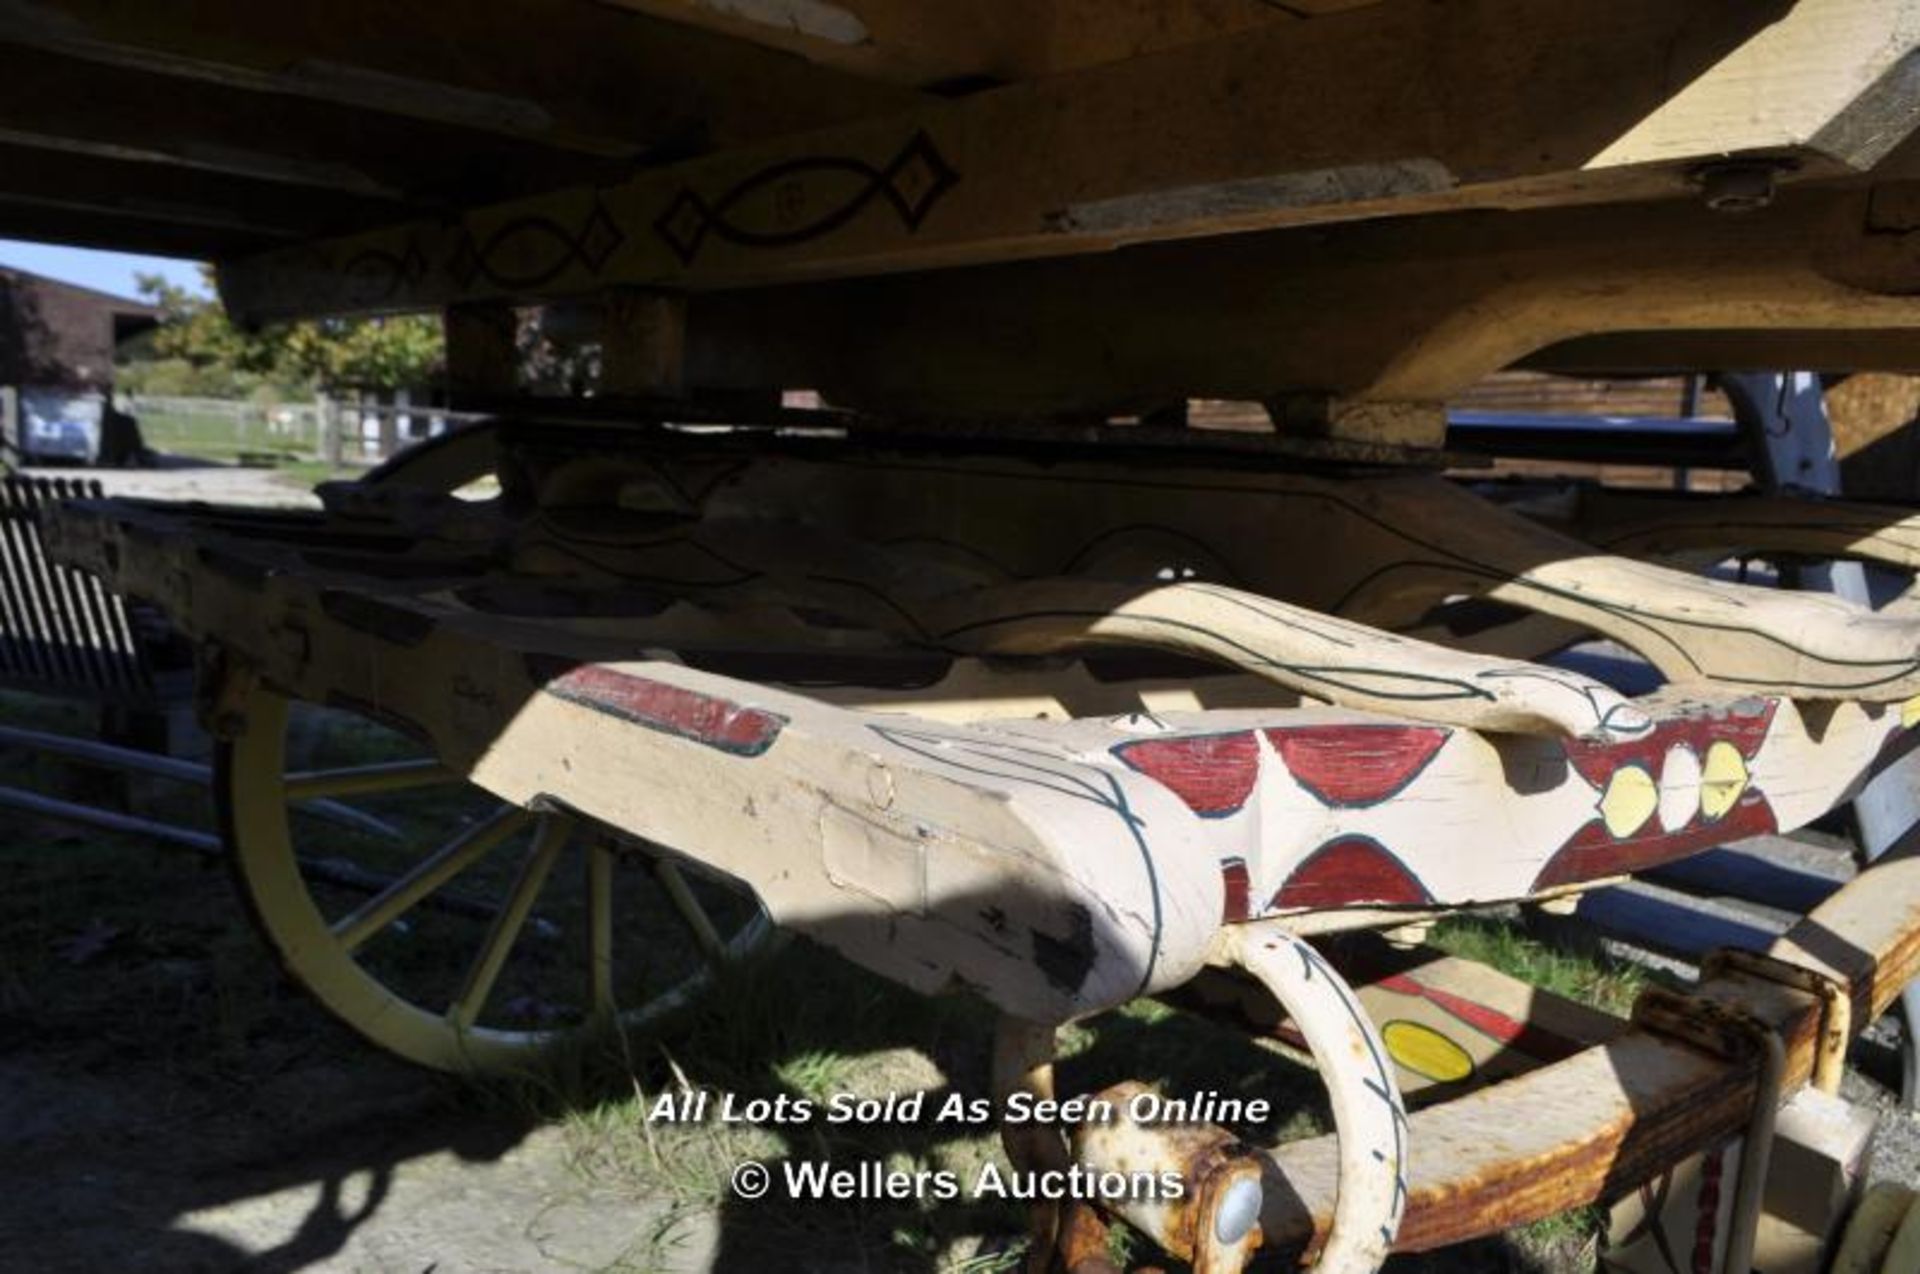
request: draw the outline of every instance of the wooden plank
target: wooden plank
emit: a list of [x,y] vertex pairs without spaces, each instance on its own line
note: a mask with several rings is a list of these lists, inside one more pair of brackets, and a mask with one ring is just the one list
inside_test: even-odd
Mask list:
[[10,201],[0,193],[0,237],[115,251],[137,252],[202,261],[245,245],[259,250],[285,241],[270,235],[121,213],[117,210],[59,204],[55,201],[31,202]]
[[619,7],[715,32],[738,42],[774,49],[876,81],[905,85],[1004,81],[1032,74],[1033,50],[1042,40],[1048,0],[970,0],[965,5],[919,3],[914,0],[609,0]]
[[1705,549],[1733,555],[1774,552],[1815,557],[1849,558],[1880,562],[1909,572],[1920,568],[1920,517],[1910,509],[1845,500],[1773,495],[1741,495],[1704,499],[1671,493],[1594,490],[1583,491],[1570,533],[1609,551],[1657,558]]
[[[1350,904],[1449,905],[1522,897],[1636,869],[1766,828],[1793,828],[1831,809],[1900,729],[1900,714],[1869,702],[1812,707],[1691,687],[1622,706],[1578,682],[1523,665],[1498,669],[1418,649],[1240,591],[1202,590],[1213,610],[1159,604],[1166,586],[1118,585],[1153,606],[1124,605],[1133,632],[1103,634],[1148,649],[1167,640],[1230,657],[1341,704],[1368,703],[1393,715],[1314,707],[1194,712],[1226,705],[1206,676],[1190,678],[1179,701],[1118,681],[1105,699],[1084,693],[1089,680],[1041,668],[943,667],[937,653],[962,654],[966,635],[938,627],[942,598],[1012,613],[1022,624],[1114,610],[1114,585],[1065,597],[1054,585],[1008,593],[982,577],[1028,574],[1042,557],[1076,560],[1091,578],[1137,579],[1204,563],[1209,574],[1273,573],[1274,545],[1307,540],[1262,517],[1291,504],[1316,543],[1342,545],[1351,577],[1394,572],[1363,526],[1409,522],[1439,535],[1469,519],[1458,506],[1430,506],[1416,518],[1378,482],[1300,486],[1296,476],[1220,474],[1215,485],[1186,488],[1161,467],[1140,487],[1086,466],[1023,465],[1011,480],[927,460],[848,473],[703,442],[688,455],[658,437],[623,465],[610,437],[580,437],[548,450],[537,430],[511,461],[532,503],[578,503],[580,464],[635,508],[673,508],[688,520],[675,532],[620,544],[601,534],[580,540],[551,518],[513,556],[524,571],[566,563],[576,585],[533,604],[510,578],[449,595],[447,554],[472,548],[429,536],[396,559],[380,521],[158,511],[118,501],[61,512],[66,552],[160,598],[197,635],[218,635],[274,681],[320,699],[335,693],[453,731],[512,777],[516,756],[494,733],[526,721],[518,689],[465,698],[446,689],[450,678],[519,675],[498,644],[568,652],[568,668],[641,650],[672,651],[693,676],[722,679],[763,728],[769,711],[948,760],[977,777],[1072,757],[1073,783],[1038,782],[1090,812],[1087,791],[1120,791],[1159,843],[1197,843],[1222,889],[1213,918],[1304,912],[1351,925]],[[1568,715],[1580,736],[1488,734],[1434,722],[1513,722],[1513,706]],[[619,824],[693,854],[683,835],[727,831],[692,807],[678,829]],[[1774,632],[1813,641],[1818,614],[1798,609],[1773,616]],[[836,698],[893,716],[864,718],[822,704],[822,681],[845,681]],[[865,691],[858,652],[902,672]],[[1211,513],[1234,507],[1254,520],[1205,523],[1180,517],[1181,505]],[[634,605],[634,579],[657,581],[672,603]],[[1651,607],[1664,577],[1652,570],[1635,579],[1634,600]],[[715,863],[752,881],[765,865],[731,857]],[[655,783],[632,791],[632,818],[646,818]],[[885,881],[885,897],[919,888],[909,871]],[[977,722],[977,734],[959,736],[928,716]],[[1717,591],[1711,586],[1681,595],[1694,614]],[[582,673],[582,679],[625,687],[627,672]],[[362,572],[351,569],[354,538],[368,540]],[[1143,495],[1156,504],[1155,525],[1138,524]],[[1444,539],[1428,538],[1418,560],[1445,554]],[[327,545],[323,574],[306,553]],[[851,522],[844,539],[819,528]]]
[[1655,883],[1699,895],[1738,899],[1797,914],[1808,913],[1839,890],[1844,882],[1781,865],[1735,847],[1708,850],[1661,866],[1646,874]]
[[[1467,0],[1446,6],[1395,0],[1330,20],[1271,26],[1125,63],[975,94],[946,105],[644,172],[618,184],[511,201],[470,212],[454,223],[424,221],[234,263],[225,274],[230,307],[247,316],[417,308],[506,294],[553,295],[624,285],[705,288],[1101,250],[1132,243],[1391,213],[1688,192],[1692,164],[1752,150],[1793,159],[1795,178],[1865,169],[1912,129],[1911,112],[1872,87],[1920,41],[1920,0],[1803,0],[1799,5],[1600,0],[1541,5],[1518,0]],[[1737,82],[1716,93],[1695,90],[1737,71]],[[1712,146],[1692,152],[1679,139],[1711,135]],[[376,268],[418,258],[425,270]],[[1675,84],[1689,85],[1687,103],[1675,107]]]
[[242,0],[195,0],[189,5],[124,5],[105,0],[0,0],[0,41],[49,54],[266,94],[316,100],[604,156],[627,158],[696,136],[723,146],[911,107],[914,96],[711,35],[600,4],[502,0],[466,0],[455,9],[357,0],[262,5]]
[[520,359],[517,348],[517,316],[513,307],[501,303],[450,307],[443,315],[449,392],[457,402],[514,393]]
[[1804,188],[1784,193],[1764,214],[1736,219],[1687,202],[1452,215],[1136,247],[1106,256],[1001,265],[940,274],[698,294],[690,297],[688,381],[693,387],[806,386],[838,404],[906,415],[1131,413],[1190,396],[1265,401],[1304,387],[1362,398],[1441,402],[1535,350],[1584,333],[1659,331],[1644,344],[1682,343],[1691,328],[1825,334],[1828,354],[1850,353],[1855,367],[1893,351],[1910,362],[1920,308],[1894,276],[1873,293],[1837,283],[1822,271],[1861,239],[1861,195]]
[[[1626,1029],[1625,1021],[1469,960],[1448,956],[1431,947],[1395,948],[1373,934],[1352,933],[1324,942],[1324,955],[1354,991],[1366,1014],[1383,1032],[1383,1042],[1393,1059],[1401,1094],[1415,1105],[1456,1098],[1466,1092],[1572,1057],[1584,1048],[1616,1037]],[[1174,1006],[1304,1048],[1304,1041],[1270,993],[1239,971],[1215,967],[1162,999]],[[1394,1021],[1412,1028],[1394,1031]]]
[[683,390],[686,307],[682,296],[650,290],[614,289],[600,299],[601,392],[613,396],[640,397],[672,397]]
[[1563,374],[1586,375],[1685,371],[1704,368],[1760,369],[1805,366],[1838,372],[1857,371],[1920,372],[1920,347],[1904,332],[1806,328],[1746,328],[1719,326],[1704,330],[1603,332],[1559,342],[1530,353],[1520,365]]
[[[1083,461],[1043,465],[1000,459],[928,461],[883,454],[810,461],[793,458],[740,465],[724,492],[723,514],[824,523],[861,544],[962,544],[1015,579],[1100,571],[1110,560],[1141,597],[1140,565],[1181,569],[1258,594],[1391,631],[1416,625],[1451,597],[1480,596],[1567,621],[1620,642],[1655,664],[1670,681],[1756,694],[1896,702],[1920,691],[1920,623],[1832,599],[1729,584],[1601,552],[1438,478],[1424,476],[1331,480],[1300,474],[1247,474],[1162,466],[1150,472]],[[872,597],[834,597],[830,607],[896,627],[914,595],[895,586],[894,609],[880,614]],[[755,560],[760,575],[796,590],[806,586],[774,558],[798,550],[785,540]],[[641,577],[672,577],[671,556],[648,559],[635,548],[622,567]],[[750,550],[737,530],[711,546],[730,561]],[[853,573],[861,550],[836,539],[830,551]],[[1337,552],[1275,552],[1273,546],[1338,545]],[[683,549],[663,540],[646,551],[663,556]],[[1140,524],[1142,508],[1154,509],[1151,525]]]
[[114,66],[0,43],[0,134],[9,144],[149,160],[255,178],[413,202],[432,209],[576,182],[607,180],[626,170],[620,161],[556,150],[528,141],[303,98],[253,92],[227,85]]
[[[1409,1197],[1396,1248],[1426,1251],[1620,1195],[1704,1146],[1716,1144],[1745,1127],[1757,1094],[1751,1062],[1728,1063],[1639,1028],[1597,1049],[1410,1117]],[[1770,954],[1836,975],[1853,989],[1855,1030],[1876,1019],[1920,968],[1920,857],[1879,862],[1771,945]],[[1298,1244],[1324,1229],[1332,1210],[1337,1152],[1330,1136],[1287,1144],[1275,1150],[1262,1221],[1270,1245]],[[1702,994],[1746,1006],[1783,1036],[1787,1060],[1783,1098],[1806,1084],[1821,1013],[1813,997],[1731,974],[1701,987]]]
[[5,198],[15,203],[97,210],[102,214],[217,228],[230,228],[257,235],[289,238],[308,237],[406,214],[410,207],[402,201],[253,179],[198,169],[184,169],[99,155],[8,144],[0,137],[0,171],[6,174]]
[[1059,577],[974,589],[927,604],[906,602],[929,639],[990,655],[1052,654],[1104,644],[1166,650],[1218,660],[1281,685],[1351,707],[1491,730],[1587,737],[1630,737],[1647,730],[1646,717],[1623,697],[1579,674],[1454,651],[1222,585],[1192,582],[1149,586]]
[[911,85],[973,85],[1029,79],[1140,56],[1246,30],[1364,6],[1379,0],[1296,0],[1290,4],[1260,0],[970,0],[965,6],[926,0],[610,0],[624,7],[699,26],[878,80]]
[[1609,937],[1690,962],[1696,962],[1708,952],[1721,946],[1763,951],[1776,935],[1772,931],[1668,900],[1620,888],[1610,888],[1582,894],[1575,915]]

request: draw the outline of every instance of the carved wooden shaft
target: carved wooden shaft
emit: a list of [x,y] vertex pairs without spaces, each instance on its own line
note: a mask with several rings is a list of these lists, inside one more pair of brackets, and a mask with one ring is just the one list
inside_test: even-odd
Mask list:
[[1596,490],[1582,492],[1573,530],[1581,538],[1607,550],[1640,556],[1657,557],[1694,550],[1711,550],[1717,553],[1783,552],[1813,556],[1860,558],[1907,570],[1920,569],[1920,518],[1910,510],[1849,501],[1744,495],[1707,500],[1650,493]]
[[1397,479],[1368,485],[1366,513],[1395,525],[1425,528],[1429,537],[1427,556],[1378,571],[1347,596],[1341,612],[1376,617],[1383,611],[1412,618],[1411,609],[1449,590],[1475,593],[1586,626],[1638,650],[1672,680],[1815,698],[1902,699],[1920,690],[1920,625],[1904,618],[1880,616],[1838,599],[1727,584],[1601,552],[1438,481]]
[[[1004,1010],[1039,1021],[1060,1021],[1190,977],[1221,923],[1281,913],[1385,904],[1440,907],[1524,896],[1646,866],[1742,835],[1797,826],[1830,808],[1913,716],[1886,705],[1845,703],[1803,713],[1790,699],[1718,699],[1687,690],[1636,702],[1651,727],[1632,739],[1498,734],[1329,708],[1270,708],[961,726],[833,707],[810,696],[658,660],[595,662],[594,642],[532,618],[498,616],[451,604],[428,577],[426,596],[408,596],[406,579],[302,568],[298,549],[276,543],[258,514],[213,533],[223,517],[107,502],[63,508],[52,529],[57,552],[152,598],[289,694],[354,706],[430,740],[444,761],[517,805],[555,803],[713,866],[754,887],[775,918],[910,986],[931,989],[962,977]],[[312,532],[299,522],[286,529],[296,545]]]
[[1643,654],[1671,680],[1746,692],[1816,698],[1903,699],[1920,690],[1920,624],[1905,616],[1877,615],[1842,601],[1717,582],[1596,549],[1431,476],[1335,481],[1302,476],[1163,470],[1152,475],[1089,463],[1041,467],[1001,461],[927,463],[882,457],[838,466],[764,461],[712,497],[713,513],[832,522],[844,534],[924,552],[956,545],[1014,578],[1072,574],[1148,580],[1166,569],[1386,629],[1411,628],[1452,597],[1484,596],[1613,638]]
[[1481,729],[1618,738],[1637,737],[1653,726],[1646,714],[1603,684],[1564,670],[1464,654],[1223,586],[1193,583],[1146,587],[1081,580],[1036,580],[970,592],[926,606],[920,612],[932,635],[943,643],[994,654],[1043,654],[1101,644],[1148,646],[1209,657],[1331,703]]

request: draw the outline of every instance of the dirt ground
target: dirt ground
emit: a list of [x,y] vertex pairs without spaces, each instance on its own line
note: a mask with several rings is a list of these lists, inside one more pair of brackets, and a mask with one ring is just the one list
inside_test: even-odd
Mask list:
[[39,476],[99,481],[107,495],[173,500],[199,500],[211,503],[279,507],[318,507],[318,500],[293,476],[270,467],[236,466],[161,455],[155,468],[59,468],[36,466],[27,472]]
[[[313,1271],[394,1274],[566,1271],[899,1271],[903,1274],[1010,1269],[1018,1219],[1003,1212],[949,1216],[826,1209],[780,1213],[717,1198],[699,1172],[750,1150],[744,1143],[653,1142],[618,1084],[556,1082],[551,1091],[473,1086],[417,1071],[370,1048],[283,981],[247,923],[222,866],[125,838],[78,835],[52,824],[11,818],[0,832],[0,1272]],[[819,953],[787,954],[767,974],[772,988],[640,1045],[628,1084],[649,1095],[669,1084],[668,1057],[702,1084],[749,1094],[841,1087],[984,1091],[986,1016],[964,1004],[922,1006]],[[1131,1072],[1162,1083],[1201,1056],[1244,1083],[1270,1083],[1220,1039],[1181,1033],[1176,1020],[1136,1014],[1100,1024],[1062,1086],[1086,1092]],[[1402,1273],[1498,1270],[1544,1274],[1593,1268],[1591,1229],[1571,1226],[1394,1264]],[[749,1148],[773,1158],[824,1152],[924,1165],[992,1151],[991,1146],[938,1146],[909,1133],[885,1144],[815,1144],[807,1132]],[[1890,1110],[1876,1150],[1874,1176],[1914,1180],[1914,1121]],[[1848,1094],[1886,1108],[1891,1098],[1872,1078],[1851,1076]],[[1884,1076],[1891,1057],[1883,1042],[1861,1059]]]

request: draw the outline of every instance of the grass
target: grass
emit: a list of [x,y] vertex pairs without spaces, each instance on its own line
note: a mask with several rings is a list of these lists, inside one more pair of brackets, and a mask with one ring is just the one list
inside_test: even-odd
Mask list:
[[[877,1161],[902,1170],[945,1169],[970,1179],[985,1162],[1006,1163],[991,1124],[691,1123],[650,1117],[664,1096],[825,1102],[833,1092],[988,1095],[992,1012],[971,996],[926,997],[908,992],[802,940],[774,955],[737,971],[690,1010],[647,1031],[608,1034],[555,1053],[536,1071],[502,1080],[445,1085],[451,1105],[560,1126],[576,1173],[596,1187],[658,1208],[658,1218],[624,1267],[654,1269],[706,1219],[719,1215],[730,1268],[779,1268],[794,1253],[842,1252],[869,1267],[984,1272],[1017,1266],[1025,1220],[1019,1204],[992,1200],[846,1205],[771,1199],[747,1209],[729,1197],[728,1174],[742,1160]],[[273,973],[218,865],[129,839],[16,820],[0,844],[0,1047],[54,1048],[80,1073],[118,1074],[137,1061],[189,1085],[248,1090],[298,1062],[358,1072],[399,1072]],[[1204,1090],[1277,1099],[1269,1124],[1231,1130],[1263,1144],[1323,1132],[1331,1126],[1318,1078],[1286,1050],[1143,999],[1061,1032],[1060,1091],[1093,1092],[1135,1078],[1180,1098]],[[1436,927],[1433,944],[1597,1008],[1623,1013],[1647,978],[1638,968],[1551,944],[1498,920],[1457,916]],[[424,997],[444,995],[472,950],[473,922],[422,913],[368,957],[388,976]],[[337,765],[412,754],[408,743],[355,718],[312,712],[296,734],[300,765]],[[1523,1267],[1590,1268],[1603,1216],[1587,1208],[1516,1230],[1506,1242]],[[355,803],[401,826],[416,845],[473,816],[460,793],[441,790],[371,797]],[[632,967],[621,974],[641,988],[677,969],[673,918],[634,897],[620,914],[623,951],[665,958],[663,972]],[[420,851],[302,822],[317,849],[393,873]],[[85,730],[87,713],[75,704],[4,695],[0,718],[45,729]],[[546,1003],[538,982],[571,947],[557,940],[512,965],[502,1002]],[[54,792],[74,780],[44,758],[13,757],[9,781]],[[515,866],[510,848],[461,888],[490,898]],[[205,798],[187,789],[172,797],[174,817],[208,826]],[[579,919],[563,901],[543,897],[541,913],[562,930]],[[350,907],[359,896],[322,890],[326,908]],[[1122,1230],[1114,1241],[1146,1260],[1146,1245]]]
[[[227,464],[245,464],[272,467],[276,481],[304,492],[325,481],[358,477],[370,468],[370,462],[356,460],[350,447],[345,462],[338,466],[321,457],[311,431],[289,433],[272,431],[258,411],[237,420],[226,416],[172,413],[147,410],[139,416],[145,445],[157,452]],[[491,490],[476,490],[473,494],[491,494]]]
[[275,479],[298,490],[309,490],[320,482],[359,475],[366,466],[349,464],[335,466],[318,455],[315,440],[307,433],[282,433],[271,430],[260,413],[251,413],[240,420],[224,416],[170,413],[147,410],[139,418],[145,445],[157,452],[226,464],[264,465],[273,468]]
[[1536,987],[1618,1016],[1624,1016],[1653,976],[1645,967],[1605,956],[1601,953],[1552,944],[1505,920],[1475,915],[1451,916],[1437,924],[1429,940],[1432,945],[1452,955],[1484,964]]
[[267,457],[287,460],[314,454],[315,447],[309,433],[273,431],[261,411],[250,409],[238,418],[221,415],[183,414],[146,410],[138,416],[142,437],[148,447],[160,452],[234,463],[244,457]]

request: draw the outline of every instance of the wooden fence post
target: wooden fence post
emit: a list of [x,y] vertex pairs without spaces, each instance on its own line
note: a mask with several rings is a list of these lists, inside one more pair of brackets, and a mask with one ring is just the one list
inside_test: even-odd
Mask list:
[[316,413],[319,424],[319,439],[321,455],[331,468],[337,469],[342,466],[342,441],[340,421],[336,402],[328,394],[320,393],[316,401]]
[[17,387],[3,384],[0,388],[0,465],[18,466],[24,463],[24,453]]
[[382,460],[392,455],[398,447],[398,400],[396,396],[393,408],[380,406],[379,396],[376,391],[368,396],[377,416],[377,439],[376,458]]

